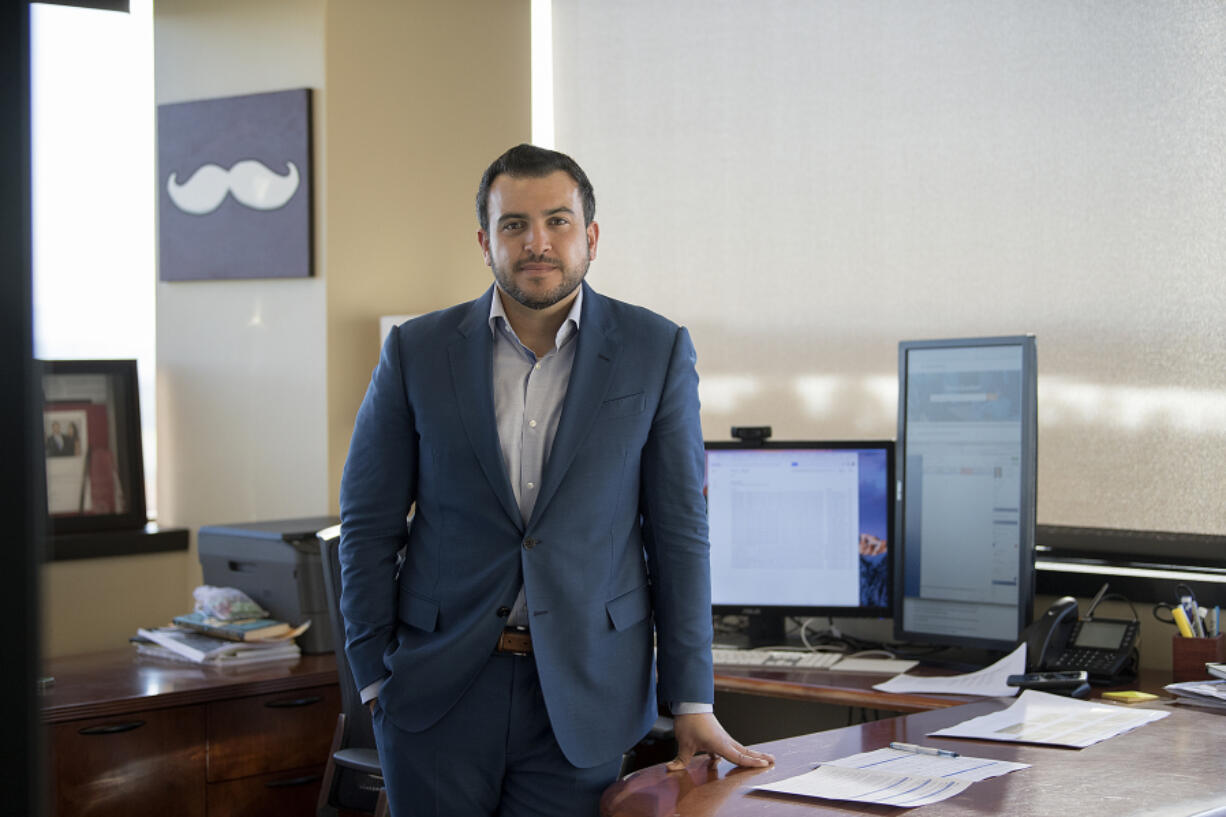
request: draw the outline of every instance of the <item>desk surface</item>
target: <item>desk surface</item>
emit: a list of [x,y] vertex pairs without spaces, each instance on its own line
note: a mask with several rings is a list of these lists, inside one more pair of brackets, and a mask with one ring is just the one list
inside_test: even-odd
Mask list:
[[[879,692],[871,687],[891,677],[887,675],[843,672],[826,669],[792,669],[757,667],[716,667],[715,690],[722,692],[732,692],[778,698],[907,713],[944,709],[983,700],[977,696],[917,693],[900,694]],[[1143,669],[1140,675],[1134,682],[1117,688],[1143,690],[1160,694],[1164,685],[1170,682],[1170,672]],[[938,670],[919,668],[913,674],[951,674]],[[1095,687],[1095,697],[1103,690]]]
[[172,707],[250,695],[257,695],[338,683],[335,654],[303,655],[294,660],[230,667],[208,667],[140,656],[133,648],[115,650],[49,659],[44,662],[43,674],[54,677],[54,685],[39,698],[43,722],[49,723]]
[[843,672],[826,669],[792,669],[757,667],[717,667],[715,673],[715,690],[722,692],[731,692],[818,703],[910,713],[948,708],[982,699],[971,696],[935,694],[900,694],[879,692],[871,687],[888,679],[889,675]]
[[667,773],[661,764],[633,773],[606,791],[600,810],[603,817],[732,817],[746,814],[764,817],[815,817],[857,814],[903,815],[907,809],[752,792],[751,786],[808,772],[821,761],[885,747],[892,740],[953,748],[964,754],[1029,763],[1031,768],[978,783],[947,801],[923,807],[923,817],[994,815],[1049,817],[1070,813],[1083,817],[1189,817],[1226,803],[1226,714],[1156,702],[1144,706],[1170,711],[1169,717],[1082,750],[926,737],[926,733],[1007,706],[1012,699],[990,699],[958,707],[913,714],[759,745],[776,756],[776,766],[762,770],[739,770],[722,761],[712,769],[700,757],[683,772]]

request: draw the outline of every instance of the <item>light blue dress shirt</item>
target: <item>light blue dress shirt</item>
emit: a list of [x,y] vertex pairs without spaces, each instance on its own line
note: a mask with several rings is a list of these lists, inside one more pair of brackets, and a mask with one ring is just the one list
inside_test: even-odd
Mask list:
[[[492,364],[493,403],[504,466],[524,523],[531,517],[543,473],[557,430],[573,366],[582,305],[583,293],[581,287],[565,319],[556,334],[554,347],[540,358],[520,341],[509,322],[498,289],[491,301],[489,323],[493,339]],[[526,626],[528,622],[524,590],[522,586],[507,622],[511,626]]]

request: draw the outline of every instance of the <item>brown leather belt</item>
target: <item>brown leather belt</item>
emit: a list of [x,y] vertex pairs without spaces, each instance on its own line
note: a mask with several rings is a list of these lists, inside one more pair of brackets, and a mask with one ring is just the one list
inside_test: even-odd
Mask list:
[[501,634],[495,650],[499,653],[509,653],[517,655],[528,655],[532,653],[532,643],[530,634],[526,629],[514,628],[505,628]]

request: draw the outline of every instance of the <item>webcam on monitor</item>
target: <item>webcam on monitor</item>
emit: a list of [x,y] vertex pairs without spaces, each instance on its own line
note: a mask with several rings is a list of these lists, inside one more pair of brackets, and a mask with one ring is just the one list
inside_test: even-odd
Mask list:
[[731,429],[731,436],[747,444],[762,444],[771,436],[772,430],[770,426],[733,426]]

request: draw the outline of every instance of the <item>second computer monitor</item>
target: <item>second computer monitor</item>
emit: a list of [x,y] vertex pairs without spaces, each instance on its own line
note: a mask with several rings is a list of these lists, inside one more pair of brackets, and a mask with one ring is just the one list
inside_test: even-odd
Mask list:
[[710,531],[712,600],[715,613],[748,614],[762,627],[755,641],[781,636],[783,616],[890,616],[891,578],[890,538],[893,520],[892,488],[894,459],[892,441],[785,442],[773,441],[757,447],[731,442],[707,442],[706,490]]
[[1013,648],[1033,609],[1033,563],[1037,434],[1036,347],[1032,336],[902,342],[899,349],[898,486],[895,638],[998,652]]

